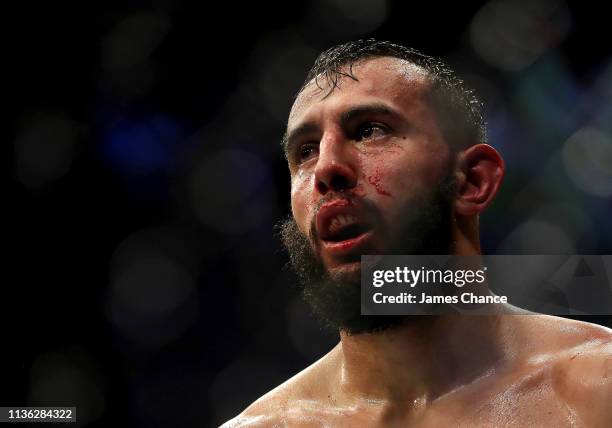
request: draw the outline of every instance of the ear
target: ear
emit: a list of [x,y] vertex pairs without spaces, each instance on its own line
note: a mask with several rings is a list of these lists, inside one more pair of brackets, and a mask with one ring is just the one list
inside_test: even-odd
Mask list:
[[501,184],[505,171],[504,161],[499,153],[492,147],[486,144],[477,144],[468,148],[459,154],[456,173],[457,181],[455,203],[455,212],[459,215],[467,216],[481,213],[492,202]]

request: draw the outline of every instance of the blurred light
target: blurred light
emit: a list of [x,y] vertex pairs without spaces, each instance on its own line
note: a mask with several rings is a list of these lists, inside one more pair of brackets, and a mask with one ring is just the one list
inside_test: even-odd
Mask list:
[[110,164],[116,169],[124,173],[136,175],[146,175],[165,168],[173,162],[173,157],[176,151],[178,143],[182,140],[182,132],[178,124],[171,119],[160,114],[146,119],[138,120],[124,119],[107,131],[103,148],[105,156]]
[[532,133],[541,144],[551,143],[558,148],[560,138],[564,138],[567,134],[575,129],[578,122],[583,120],[583,112],[575,107],[581,95],[579,89],[572,79],[562,59],[554,55],[549,55],[536,64],[518,80],[514,96],[522,115],[528,116],[535,125]]
[[578,188],[593,196],[602,197],[612,197],[612,139],[610,135],[594,128],[587,127],[579,130],[566,141],[563,150],[563,160],[567,175]]
[[[258,77],[258,88],[264,105],[279,123],[285,125],[296,93],[299,89],[305,78],[308,70],[312,65],[318,54],[317,51],[305,45],[287,45],[273,51],[279,53],[270,58],[265,59],[261,57],[254,56],[254,66],[259,70]],[[263,45],[259,51],[265,50],[269,46]],[[261,62],[259,66],[255,66],[257,62]]]
[[589,123],[594,127],[605,131],[612,134],[612,56],[601,68],[585,96],[581,104],[581,110],[589,113],[590,117]]
[[172,25],[170,18],[165,15],[149,13],[139,13],[127,17],[118,24],[114,28],[102,43],[102,56],[101,60],[107,82],[111,86],[119,89],[124,92],[141,94],[147,92],[152,86],[155,69],[149,58],[171,29]]
[[582,205],[569,200],[565,202],[552,203],[539,205],[533,212],[532,217],[533,219],[545,221],[554,224],[563,229],[574,243],[580,243],[579,250],[580,253],[590,253],[596,248],[597,236],[595,225],[592,219]]
[[188,273],[170,259],[159,257],[151,257],[138,260],[120,270],[117,274],[112,284],[112,291],[117,304],[128,310],[137,317],[157,317],[176,309],[187,298],[194,288],[193,280]]
[[190,268],[196,263],[188,260],[186,264],[178,262],[189,258],[185,248],[174,249],[165,242],[165,237],[173,230],[140,232],[126,239],[117,249],[113,255],[111,266],[111,283],[107,302],[108,315],[111,321],[128,339],[140,344],[152,346],[161,346],[179,337],[195,320],[198,310],[198,297],[195,284],[195,272]]
[[108,69],[113,70],[128,68],[136,65],[144,61],[152,54],[154,50],[161,42],[170,30],[172,25],[169,17],[164,15],[145,13],[140,13],[129,16],[116,25],[115,27],[103,42],[103,63]]
[[470,26],[470,38],[475,52],[485,61],[503,70],[514,72],[519,71],[530,65],[548,49],[557,45],[568,33],[570,26],[570,15],[565,4],[558,0],[538,0],[534,1],[520,0],[493,0],[480,9],[474,17]]
[[[90,364],[88,360],[82,361],[73,361],[70,354],[54,353],[41,354],[34,362],[30,370],[30,377],[28,399],[28,406],[40,406],[77,407],[76,422],[73,426],[78,427],[86,426],[98,419],[104,414],[106,405],[103,391],[86,368]],[[79,359],[84,359],[84,355],[80,355]]]
[[323,25],[326,31],[331,35],[338,37],[352,37],[369,34],[381,26],[387,18],[388,10],[387,0],[316,0],[312,3],[313,9],[309,18]]
[[48,116],[37,119],[26,124],[14,142],[16,161],[16,177],[27,187],[40,187],[65,175],[70,169],[74,160],[76,151],[76,145],[79,133],[78,123],[64,116]]
[[497,254],[572,254],[576,253],[574,243],[568,233],[560,227],[549,222],[538,220],[527,220],[519,225],[503,240],[498,249]]
[[379,0],[331,0],[330,3],[340,11],[353,25],[353,31],[359,31],[363,33],[367,33],[371,32],[380,26],[385,21],[387,14],[387,2]]
[[193,207],[199,219],[205,224],[215,229],[228,234],[242,234],[259,225],[269,218],[273,204],[274,184],[270,170],[260,157],[252,153],[235,149],[220,151],[205,159],[193,173],[190,184],[190,191]]

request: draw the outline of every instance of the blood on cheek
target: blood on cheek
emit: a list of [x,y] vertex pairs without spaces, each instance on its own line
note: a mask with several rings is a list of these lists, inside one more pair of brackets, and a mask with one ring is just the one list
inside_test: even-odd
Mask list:
[[362,156],[360,160],[360,167],[362,171],[367,171],[363,176],[369,185],[372,186],[377,193],[389,197],[393,197],[387,187],[383,185],[384,181],[385,171],[388,169],[383,159],[396,158],[402,155],[406,150],[398,144],[389,142],[385,146],[378,149],[370,147],[368,150],[361,150]]
[[391,193],[387,192],[380,183],[381,179],[380,171],[377,168],[373,175],[368,175],[367,177],[368,181],[376,191],[378,193],[385,196],[391,196]]
[[378,166],[376,166],[373,174],[366,175],[366,178],[369,184],[374,188],[376,192],[382,195],[390,197],[393,196],[383,186],[381,182],[383,176],[381,172],[381,168]]

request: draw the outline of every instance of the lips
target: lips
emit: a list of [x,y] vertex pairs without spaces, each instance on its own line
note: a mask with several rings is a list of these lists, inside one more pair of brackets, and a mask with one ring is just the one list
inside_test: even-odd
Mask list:
[[327,240],[336,242],[345,240],[360,235],[364,230],[364,225],[359,222],[355,217],[349,214],[340,214],[332,218],[327,229],[328,237],[327,235]]
[[369,234],[373,226],[372,218],[368,215],[366,210],[346,200],[338,200],[326,204],[321,207],[316,217],[316,224],[318,235],[325,248],[336,251],[354,249],[355,245],[361,242],[365,236]]

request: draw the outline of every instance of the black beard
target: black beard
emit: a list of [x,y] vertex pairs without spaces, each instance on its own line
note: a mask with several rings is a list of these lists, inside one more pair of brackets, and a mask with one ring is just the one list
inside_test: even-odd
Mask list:
[[[395,327],[416,317],[412,316],[383,316],[361,315],[360,271],[338,278],[333,278],[326,269],[323,263],[315,253],[309,239],[298,227],[294,218],[291,216],[279,223],[280,235],[283,244],[289,254],[290,262],[297,276],[302,289],[303,297],[323,324],[335,330],[342,330],[350,334],[370,333]],[[449,176],[429,195],[410,207],[410,212],[405,215],[406,221],[397,241],[392,243],[388,249],[386,254],[449,254],[452,242],[451,224],[452,218],[452,198],[454,187],[454,180]],[[347,199],[346,195],[338,194],[337,199]]]

